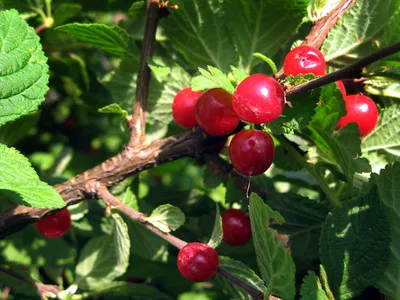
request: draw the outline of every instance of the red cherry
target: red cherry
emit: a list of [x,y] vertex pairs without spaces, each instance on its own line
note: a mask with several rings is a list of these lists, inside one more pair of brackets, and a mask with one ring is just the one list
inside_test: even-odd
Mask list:
[[209,134],[214,136],[225,135],[233,131],[238,125],[240,120],[232,108],[232,95],[221,88],[215,88],[206,92],[200,96],[196,104],[195,111],[196,119],[201,128]]
[[236,113],[243,121],[256,124],[260,124],[273,121],[281,115],[284,109],[285,103],[285,98],[282,86],[273,78],[264,74],[254,74],[243,80],[237,87],[233,95],[233,101],[232,99],[233,108]]
[[248,242],[252,235],[251,230],[251,226],[249,217],[245,213],[240,210],[232,209],[228,209],[221,214],[222,220],[223,234],[223,238],[224,242],[233,246],[237,246],[242,245]]
[[35,227],[39,232],[41,234],[47,238],[57,238],[65,235],[68,231],[71,225],[71,218],[70,213],[68,209],[63,209],[52,215],[48,216],[41,219],[35,223]]
[[346,91],[343,81],[339,80],[340,81],[336,81],[336,84],[339,89],[341,92],[341,93],[343,96],[344,98],[346,95]]
[[274,142],[269,134],[259,130],[243,130],[236,134],[233,138],[230,145],[229,152],[230,158],[233,166],[236,170],[239,173],[246,176],[255,176],[264,173],[272,164],[274,153]]
[[218,253],[212,248],[205,244],[194,242],[186,245],[181,249],[178,255],[177,260],[178,268],[181,274],[187,279],[194,282],[199,282],[206,281],[212,277],[215,273],[218,267],[219,261]]
[[376,105],[372,99],[366,96],[360,95],[349,95],[344,97],[346,109],[347,114],[338,121],[338,127],[341,128],[350,123],[354,122],[358,124],[360,132],[360,136],[363,137],[369,134],[375,127],[378,121],[378,110]]
[[172,112],[175,122],[181,126],[186,128],[190,128],[198,124],[195,117],[195,105],[198,99],[202,94],[202,92],[194,92],[190,87],[180,90],[176,95],[173,102],[172,108]]
[[285,76],[289,76],[290,75],[295,76],[299,74],[303,74],[304,75],[310,73],[314,74],[316,76],[320,76],[325,74],[326,64],[325,59],[322,53],[318,49],[308,46],[303,45],[295,48],[288,53],[284,60],[283,68]]

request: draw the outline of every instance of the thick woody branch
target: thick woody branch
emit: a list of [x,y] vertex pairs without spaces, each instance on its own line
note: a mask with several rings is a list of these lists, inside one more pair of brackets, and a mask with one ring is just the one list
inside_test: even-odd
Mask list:
[[166,17],[169,13],[167,8],[159,3],[159,1],[149,0],[146,18],[146,22],[138,73],[136,85],[136,91],[133,115],[128,121],[131,132],[131,136],[128,147],[132,147],[144,141],[146,117],[147,102],[148,98],[150,81],[150,69],[147,63],[147,58],[152,58],[156,43],[156,34],[159,21],[162,17]]
[[[177,248],[180,249],[188,243],[171,234],[163,232],[153,225],[147,221],[144,214],[138,212],[122,202],[111,194],[107,188],[107,187],[99,185],[98,183],[93,183],[91,187],[97,194],[100,197],[109,205],[120,210],[124,214],[135,221],[139,223],[151,231]],[[264,298],[264,296],[262,292],[253,288],[240,280],[226,270],[222,268],[218,268],[217,273],[229,280],[249,294],[254,300],[260,300]]]
[[[327,16],[315,22],[310,32],[303,43],[303,45],[311,46],[319,49],[322,45],[324,41],[332,27],[336,24],[340,17],[354,4],[356,0],[342,0]],[[277,74],[276,72],[275,77],[282,80],[284,79],[283,68]]]
[[[160,164],[176,159],[184,157],[195,157],[200,156],[206,152],[211,146],[219,143],[225,137],[212,137],[205,134],[200,128],[196,127],[193,131],[188,131],[182,134],[156,141],[148,145],[143,145],[133,148],[129,147],[120,153],[99,165],[87,171],[82,174],[72,178],[66,182],[55,186],[56,191],[61,195],[68,205],[76,203],[88,196],[88,190],[87,183],[90,181],[95,181],[108,187],[112,186],[120,182],[124,179],[143,170],[155,167]],[[360,76],[361,69],[367,65],[394,53],[400,51],[400,43],[381,50],[356,62],[341,70],[337,71],[300,85],[286,91],[286,98],[290,98],[301,93],[324,85],[337,80]],[[0,239],[12,233],[20,230],[29,224],[38,220],[47,214],[55,213],[57,210],[31,208],[23,206],[17,206],[15,209],[0,213]]]

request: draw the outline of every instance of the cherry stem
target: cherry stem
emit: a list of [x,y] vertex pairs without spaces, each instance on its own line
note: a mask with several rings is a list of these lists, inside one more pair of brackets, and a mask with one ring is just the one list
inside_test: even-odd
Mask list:
[[314,89],[333,82],[344,79],[355,78],[360,78],[361,76],[362,69],[370,64],[395,53],[400,51],[400,42],[391,46],[382,49],[370,55],[365,57],[358,60],[354,63],[340,70],[330,73],[326,75],[299,85],[287,90],[286,95],[287,98],[293,97],[303,92]]
[[168,16],[169,12],[167,7],[160,5],[158,1],[148,0],[148,6],[147,10],[144,37],[142,45],[141,54],[139,65],[138,75],[136,83],[136,92],[134,105],[133,116],[128,119],[128,124],[131,130],[131,136],[127,147],[133,147],[139,143],[144,143],[147,104],[150,82],[150,69],[147,63],[147,58],[152,58],[156,43],[156,34],[159,21],[162,18]]
[[37,34],[38,34],[48,28],[46,23],[44,23],[40,25],[35,28],[36,35]]
[[[135,221],[142,225],[149,230],[160,237],[168,242],[172,245],[179,249],[180,249],[188,243],[170,234],[162,231],[155,226],[150,223],[146,220],[146,215],[139,212],[135,210],[118,199],[109,192],[108,188],[98,183],[92,183],[91,188],[96,191],[97,195],[105,201],[107,205],[113,206],[113,208],[117,209],[130,218]],[[224,277],[242,289],[250,295],[254,299],[263,299],[264,293],[248,285],[230,273],[226,270],[222,268],[218,268],[217,273]]]

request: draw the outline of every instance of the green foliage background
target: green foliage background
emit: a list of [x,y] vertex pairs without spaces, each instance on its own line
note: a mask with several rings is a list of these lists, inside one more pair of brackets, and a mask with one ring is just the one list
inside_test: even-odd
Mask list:
[[[221,266],[259,291],[286,299],[349,299],[379,290],[390,299],[399,299],[400,272],[399,218],[400,146],[400,53],[368,66],[364,75],[372,80],[365,82],[365,88],[380,108],[379,124],[369,136],[360,140],[357,126],[352,124],[337,133],[335,124],[346,112],[339,90],[331,84],[291,99],[292,104],[279,119],[261,127],[275,136],[276,152],[273,167],[265,174],[251,179],[250,189],[259,192],[247,198],[245,193],[236,189],[231,178],[222,181],[199,159],[185,158],[142,172],[114,187],[112,193],[131,207],[149,215],[149,221],[163,230],[173,230],[173,234],[188,242],[200,241],[216,247],[221,257]],[[0,210],[5,211],[20,203],[37,207],[61,207],[61,199],[49,185],[62,182],[100,163],[119,152],[130,138],[124,117],[132,112],[138,65],[144,29],[145,1],[107,0],[86,1],[0,0]],[[170,1],[180,7],[167,18],[160,21],[154,58],[148,63],[152,70],[146,134],[148,142],[184,131],[172,121],[171,106],[174,95],[181,89],[190,85],[199,90],[220,87],[232,92],[238,83],[249,74],[262,72],[272,76],[272,68],[253,54],[260,53],[271,59],[279,69],[286,53],[310,31],[312,21],[327,14],[339,1],[275,0],[223,0],[179,1]],[[64,237],[56,240],[43,239],[31,226],[0,241],[0,267],[10,268],[37,282],[58,285],[64,291],[57,296],[61,299],[111,298],[148,299],[250,299],[249,295],[218,275],[211,282],[194,284],[181,277],[176,266],[177,250],[139,225],[114,211],[107,217],[102,201],[85,201],[70,208],[73,220],[71,231]],[[348,65],[357,59],[400,40],[400,0],[359,0],[342,18],[332,30],[321,48],[327,59],[329,72]],[[253,240],[244,246],[232,247],[222,242],[219,212],[232,206],[248,210],[252,222]],[[32,286],[0,272],[0,290],[9,285],[12,290],[11,299],[39,298]],[[48,16],[45,3],[51,3],[53,27],[42,32],[39,39],[32,29],[43,22],[43,13]],[[289,236],[290,253],[276,237],[276,231]],[[293,87],[304,78],[288,78],[286,82]],[[220,156],[228,160],[226,146]]]

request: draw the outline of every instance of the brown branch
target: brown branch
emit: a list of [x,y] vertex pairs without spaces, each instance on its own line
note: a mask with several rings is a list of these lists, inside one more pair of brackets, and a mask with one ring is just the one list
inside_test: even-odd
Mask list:
[[166,6],[159,4],[159,1],[152,0],[148,0],[148,4],[145,29],[139,66],[138,75],[136,83],[136,91],[133,115],[128,121],[131,132],[131,137],[128,146],[133,148],[144,141],[146,120],[146,112],[150,81],[150,69],[147,63],[147,59],[152,58],[156,43],[156,34],[159,21],[162,18],[168,16],[169,12]]
[[35,281],[25,277],[12,270],[8,268],[2,267],[0,267],[0,272],[2,272],[8,275],[26,283],[33,286],[41,297],[50,297],[54,298],[60,291],[60,287],[53,285],[46,285],[41,283],[35,282]]
[[[311,46],[319,49],[322,45],[324,41],[332,27],[336,24],[340,17],[354,4],[356,0],[342,0],[327,16],[315,22],[310,32],[304,40],[303,45]],[[285,76],[284,77],[283,69],[280,69],[278,73],[274,74],[277,79],[283,80]]]
[[[108,188],[99,184],[94,182],[90,186],[91,190],[96,193],[100,197],[109,205],[120,210],[124,214],[135,221],[139,223],[151,231],[177,248],[180,249],[188,243],[171,234],[163,232],[155,226],[150,223],[145,219],[145,215],[133,209],[118,199],[109,192]],[[249,294],[253,299],[258,300],[263,299],[264,295],[262,292],[248,285],[230,273],[226,270],[222,268],[218,268],[217,273],[229,280]]]
[[[128,148],[120,153],[99,165],[77,176],[72,178],[66,182],[55,186],[56,191],[61,195],[68,205],[76,203],[88,196],[88,191],[87,183],[90,181],[95,181],[108,187],[112,186],[120,182],[124,179],[143,170],[156,167],[158,165],[172,160],[184,157],[197,157],[207,152],[211,145],[217,144],[226,137],[213,137],[206,135],[198,126],[191,131],[188,131],[182,134],[156,141],[148,145],[140,145],[134,148]],[[400,50],[400,44],[397,44],[383,49],[354,63],[343,69],[329,74],[319,78],[300,85],[286,91],[286,98],[290,98],[302,92],[313,89],[334,81],[359,76],[362,68],[363,67],[384,57],[392,54]],[[48,214],[54,213],[58,210],[32,208],[24,206],[18,206],[14,209],[0,213],[0,239],[12,233],[20,230],[29,224],[38,220]]]

